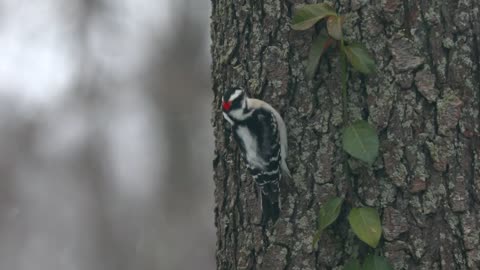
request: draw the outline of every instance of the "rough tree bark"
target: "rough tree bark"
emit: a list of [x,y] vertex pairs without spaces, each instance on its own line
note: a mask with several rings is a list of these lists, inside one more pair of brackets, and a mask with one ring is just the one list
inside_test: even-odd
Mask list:
[[[347,39],[361,41],[375,57],[378,72],[366,78],[354,72],[350,73],[348,103],[350,120],[366,119],[377,128],[380,138],[380,155],[371,169],[354,162],[346,163],[347,156],[341,149],[342,108],[341,103],[338,57],[333,52],[323,59],[316,77],[311,83],[304,76],[305,61],[315,30],[301,32],[291,31],[289,24],[294,8],[305,1],[265,0],[212,0],[212,22],[213,90],[215,94],[212,119],[216,141],[214,168],[217,238],[217,269],[338,269],[357,249],[361,254],[365,248],[349,229],[345,209],[337,223],[322,236],[317,250],[311,247],[319,206],[331,196],[347,196],[347,206],[371,206],[380,210],[384,231],[380,248],[396,269],[480,269],[480,137],[479,133],[480,117],[480,2],[476,0],[339,0],[334,3],[340,13],[349,13],[345,28]],[[286,119],[290,149],[288,163],[294,175],[283,197],[282,217],[274,226],[265,230],[259,225],[260,217],[254,183],[248,174],[220,110],[221,96],[226,86],[242,86],[252,95],[272,103]]]

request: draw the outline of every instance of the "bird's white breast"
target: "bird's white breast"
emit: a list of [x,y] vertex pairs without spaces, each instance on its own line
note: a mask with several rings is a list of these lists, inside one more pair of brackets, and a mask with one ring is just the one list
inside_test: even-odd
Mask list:
[[255,137],[250,131],[247,127],[246,127],[241,126],[237,128],[237,133],[238,137],[242,140],[245,147],[246,156],[247,162],[248,162],[250,166],[261,169],[266,167],[267,163],[259,156],[258,157],[257,151],[258,147],[256,138]]

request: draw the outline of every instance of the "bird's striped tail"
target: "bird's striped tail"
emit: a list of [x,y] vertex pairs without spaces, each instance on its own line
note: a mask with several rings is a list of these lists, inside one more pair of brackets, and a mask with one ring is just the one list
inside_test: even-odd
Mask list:
[[280,213],[279,190],[278,181],[274,183],[268,183],[260,187],[261,191],[262,215],[262,223],[266,225],[270,219],[274,224],[278,220]]

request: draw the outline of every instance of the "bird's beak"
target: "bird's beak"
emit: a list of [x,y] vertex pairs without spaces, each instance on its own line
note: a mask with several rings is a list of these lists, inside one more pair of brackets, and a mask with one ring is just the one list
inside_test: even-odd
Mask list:
[[230,101],[223,101],[222,106],[225,111],[229,111],[232,104],[232,102]]

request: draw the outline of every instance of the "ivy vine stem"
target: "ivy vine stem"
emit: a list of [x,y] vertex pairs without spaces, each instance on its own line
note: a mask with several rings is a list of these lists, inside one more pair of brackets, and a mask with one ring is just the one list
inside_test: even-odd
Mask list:
[[343,111],[342,110],[343,121],[343,125],[347,124],[348,119],[347,100],[347,81],[348,77],[347,70],[347,62],[346,58],[344,40],[342,40],[344,39],[340,40],[340,54],[341,74],[342,96],[342,105]]

